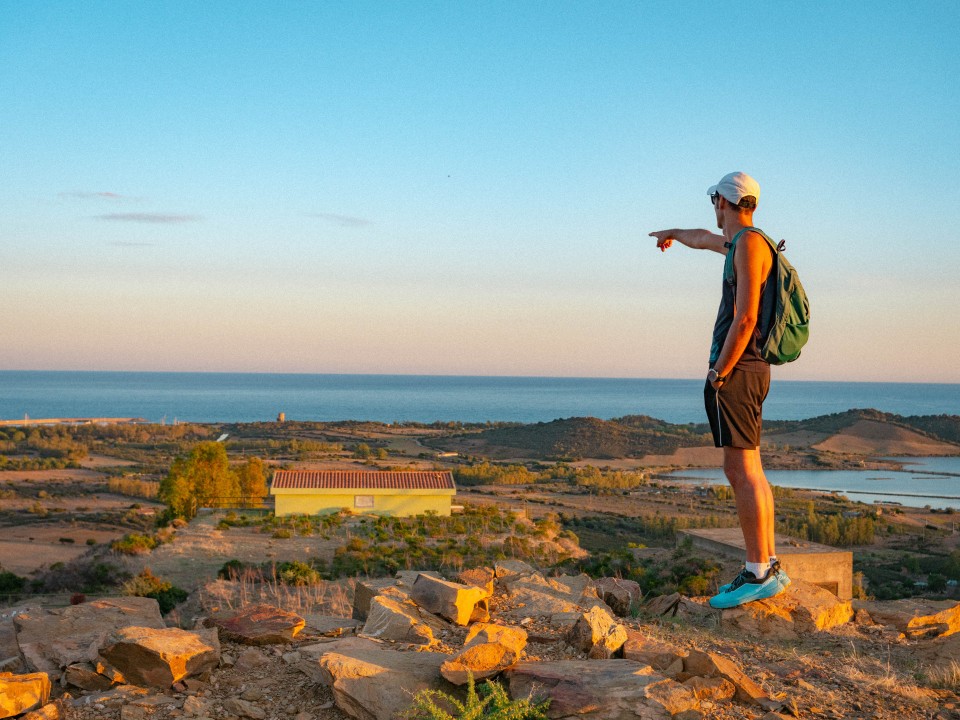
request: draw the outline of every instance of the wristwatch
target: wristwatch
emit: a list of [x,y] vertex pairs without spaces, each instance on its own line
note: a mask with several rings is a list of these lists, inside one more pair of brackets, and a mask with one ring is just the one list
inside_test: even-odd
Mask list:
[[715,368],[710,368],[708,372],[707,378],[709,382],[725,382],[727,378],[719,375]]

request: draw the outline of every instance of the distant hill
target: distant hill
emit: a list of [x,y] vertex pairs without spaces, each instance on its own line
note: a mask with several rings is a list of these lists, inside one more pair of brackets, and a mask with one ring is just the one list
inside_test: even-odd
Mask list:
[[896,426],[918,432],[934,440],[960,445],[960,415],[903,416],[871,409],[853,409],[840,413],[836,413],[798,421],[764,421],[764,431],[771,435],[780,433],[799,432],[821,433],[830,435],[844,431],[863,421],[868,421]]
[[[431,447],[494,458],[565,459],[593,458],[597,459],[640,458],[647,455],[672,455],[678,448],[713,446],[707,424],[676,425],[648,416],[637,415],[605,420],[589,417],[569,418],[531,424],[504,426],[424,440]],[[905,417],[870,409],[855,409],[850,411],[797,421],[764,421],[765,441],[818,450],[857,455],[901,454],[906,455],[939,454],[960,454],[960,416],[919,416]]]
[[591,417],[560,419],[550,422],[495,428],[476,433],[444,437],[429,442],[436,447],[456,447],[461,440],[469,440],[471,449],[480,454],[505,455],[535,459],[554,459],[642,457],[647,454],[670,454],[680,447],[705,445],[710,440],[697,426],[675,425],[644,416],[630,416],[607,421]]

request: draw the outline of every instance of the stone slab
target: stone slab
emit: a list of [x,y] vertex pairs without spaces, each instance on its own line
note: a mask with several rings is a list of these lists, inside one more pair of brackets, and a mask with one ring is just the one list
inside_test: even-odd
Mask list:
[[[833,547],[789,537],[779,537],[777,541],[777,556],[784,570],[792,580],[802,580],[830,591],[842,601],[849,601],[852,597],[852,552],[839,550]],[[681,529],[677,534],[678,544],[689,538],[695,548],[717,554],[743,559],[746,551],[741,530],[737,528]]]

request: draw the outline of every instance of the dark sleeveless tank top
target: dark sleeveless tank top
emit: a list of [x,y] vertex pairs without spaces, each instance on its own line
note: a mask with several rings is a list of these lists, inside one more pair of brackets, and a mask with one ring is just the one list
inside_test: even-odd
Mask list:
[[[766,371],[770,364],[761,358],[760,349],[767,335],[775,313],[776,293],[776,283],[769,282],[770,274],[761,285],[757,322],[750,340],[734,368],[753,372]],[[721,299],[715,324],[710,352],[709,365],[714,367],[733,322],[736,292],[736,278],[733,268],[734,255],[737,250],[737,241],[744,232],[753,231],[763,234],[758,228],[748,227],[740,231],[734,239],[733,246],[726,255]],[[775,259],[771,267],[771,273],[776,270]]]

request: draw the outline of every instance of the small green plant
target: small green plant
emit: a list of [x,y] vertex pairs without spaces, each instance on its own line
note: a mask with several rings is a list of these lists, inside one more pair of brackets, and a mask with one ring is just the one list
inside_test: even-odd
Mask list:
[[[498,683],[488,680],[477,693],[472,673],[468,676],[467,695],[466,701],[462,703],[454,697],[444,692],[435,690],[422,690],[415,695],[411,706],[403,716],[412,720],[531,720],[546,719],[546,713],[550,700],[535,702],[532,697],[512,701],[505,689]],[[454,714],[443,708],[450,708],[457,714]]]

